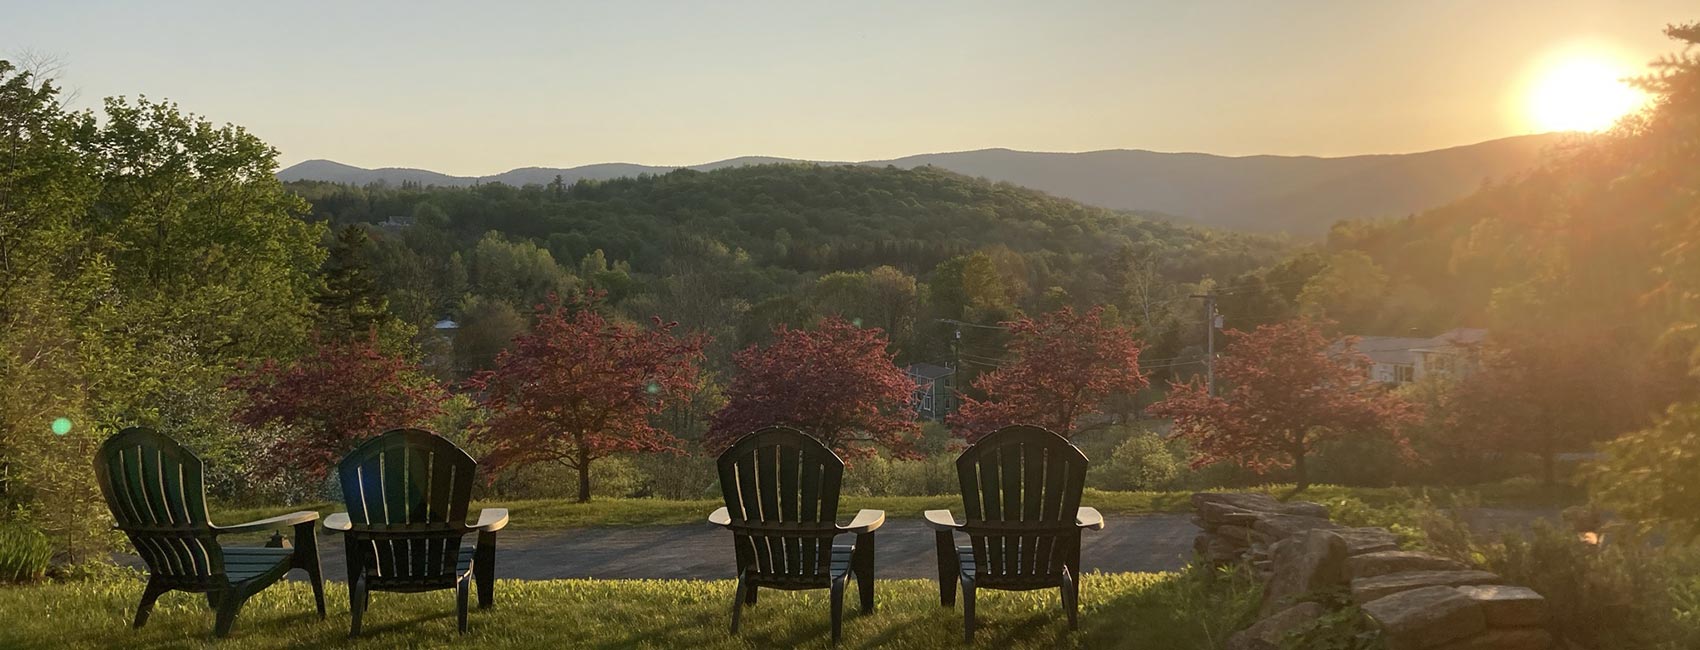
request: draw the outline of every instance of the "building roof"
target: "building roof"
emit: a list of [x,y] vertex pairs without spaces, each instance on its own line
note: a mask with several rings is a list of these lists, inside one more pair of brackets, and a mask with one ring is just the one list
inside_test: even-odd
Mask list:
[[909,375],[930,381],[939,379],[954,374],[955,370],[948,367],[927,363],[916,363],[908,366],[905,370]]
[[1382,336],[1360,336],[1356,348],[1376,363],[1400,365],[1415,365],[1418,354],[1480,344],[1486,339],[1488,330],[1479,328],[1455,328],[1436,336],[1427,338]]

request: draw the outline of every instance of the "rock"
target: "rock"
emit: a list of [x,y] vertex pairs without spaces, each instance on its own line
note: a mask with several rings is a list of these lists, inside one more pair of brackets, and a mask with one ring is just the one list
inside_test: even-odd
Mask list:
[[1284,607],[1293,599],[1308,593],[1338,587],[1346,582],[1345,566],[1347,547],[1345,540],[1330,531],[1317,529],[1308,531],[1302,538],[1290,539],[1280,545],[1278,553],[1273,559],[1274,573],[1265,587],[1263,598],[1263,612],[1268,613],[1277,607]]
[[1489,625],[1496,628],[1532,627],[1544,625],[1546,621],[1547,605],[1543,597],[1532,589],[1517,586],[1489,585],[1459,586],[1459,591],[1477,602],[1483,609]]
[[1305,501],[1299,501],[1297,502],[1288,502],[1283,505],[1281,512],[1285,514],[1328,519],[1330,514],[1327,508],[1321,504]]
[[1398,593],[1364,604],[1361,609],[1382,627],[1388,650],[1420,650],[1475,636],[1486,629],[1486,620],[1482,609],[1474,600],[1449,586],[1432,586]]
[[1268,513],[1246,510],[1228,504],[1208,503],[1197,508],[1196,512],[1199,518],[1210,524],[1219,525],[1240,525],[1249,526]]
[[1467,639],[1446,644],[1434,650],[1550,650],[1553,646],[1553,639],[1547,630],[1540,628],[1518,628],[1514,629],[1490,629],[1486,633]]
[[1398,549],[1397,536],[1384,528],[1368,527],[1337,529],[1337,533],[1347,540],[1349,549],[1349,555],[1356,555]]
[[1465,585],[1499,584],[1502,578],[1492,573],[1476,570],[1457,571],[1408,571],[1367,578],[1359,578],[1351,581],[1351,589],[1354,600],[1362,605],[1396,593],[1436,586],[1454,587]]
[[1208,562],[1215,564],[1224,564],[1236,562],[1242,558],[1243,547],[1238,547],[1220,537],[1209,535],[1203,555]]
[[1255,530],[1276,539],[1291,537],[1315,529],[1338,529],[1343,527],[1324,518],[1279,514],[1261,516],[1252,527]]
[[1350,557],[1347,562],[1348,575],[1352,578],[1365,578],[1410,571],[1444,571],[1463,570],[1469,568],[1461,562],[1421,552],[1392,550],[1388,550],[1362,554]]
[[1313,602],[1305,602],[1290,607],[1260,621],[1230,637],[1224,650],[1278,650],[1281,638],[1288,632],[1321,617],[1327,610],[1323,605]]
[[1271,541],[1268,536],[1249,527],[1233,525],[1223,525],[1215,528],[1214,534],[1248,546],[1254,543]]

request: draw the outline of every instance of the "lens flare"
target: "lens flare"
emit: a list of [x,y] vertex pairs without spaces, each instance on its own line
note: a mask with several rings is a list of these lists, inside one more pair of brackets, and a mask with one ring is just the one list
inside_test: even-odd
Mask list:
[[54,434],[62,436],[68,434],[72,428],[72,422],[68,418],[60,417],[52,421],[51,425],[51,429]]

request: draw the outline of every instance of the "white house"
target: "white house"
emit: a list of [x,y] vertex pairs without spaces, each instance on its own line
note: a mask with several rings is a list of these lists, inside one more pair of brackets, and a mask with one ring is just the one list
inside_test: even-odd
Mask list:
[[1371,359],[1370,379],[1387,384],[1403,384],[1416,381],[1430,375],[1466,376],[1478,367],[1480,347],[1487,337],[1487,330],[1475,328],[1456,328],[1431,338],[1375,336],[1361,336],[1356,349]]

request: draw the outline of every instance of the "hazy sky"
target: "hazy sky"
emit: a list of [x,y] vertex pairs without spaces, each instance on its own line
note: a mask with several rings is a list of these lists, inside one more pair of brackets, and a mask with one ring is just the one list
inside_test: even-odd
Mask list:
[[467,175],[490,174],[521,166],[568,166],[597,162],[692,164],[746,154],[851,161],[990,147],[1056,151],[1109,149],[1334,155],[1425,150],[1530,132],[1521,104],[1529,80],[1555,52],[1584,46],[1636,66],[1675,47],[1659,33],[1666,23],[1700,20],[1695,0],[1554,0],[1271,2],[732,2],[317,2],[0,0],[0,56],[29,51],[59,56],[67,65],[61,77],[86,106],[118,93],[168,99],[214,120],[242,124],[281,150],[283,164],[324,157],[362,166],[409,166]]

